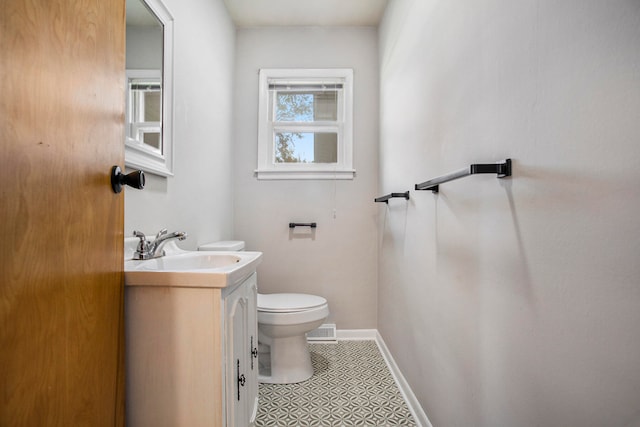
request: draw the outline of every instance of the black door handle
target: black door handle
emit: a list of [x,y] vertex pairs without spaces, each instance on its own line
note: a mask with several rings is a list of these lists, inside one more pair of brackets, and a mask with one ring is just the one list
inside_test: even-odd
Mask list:
[[125,175],[122,171],[119,166],[113,166],[111,173],[111,182],[112,188],[115,193],[121,193],[123,185],[127,185],[137,189],[143,189],[145,185],[145,176],[143,170],[138,170]]

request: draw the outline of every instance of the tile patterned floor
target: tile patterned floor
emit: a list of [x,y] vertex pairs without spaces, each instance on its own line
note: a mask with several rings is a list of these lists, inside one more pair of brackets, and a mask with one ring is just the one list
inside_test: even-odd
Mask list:
[[309,344],[315,374],[310,380],[296,384],[259,384],[259,408],[256,420],[256,426],[282,426],[286,427],[303,426],[412,426],[416,425],[375,342],[375,341],[340,341],[329,344]]

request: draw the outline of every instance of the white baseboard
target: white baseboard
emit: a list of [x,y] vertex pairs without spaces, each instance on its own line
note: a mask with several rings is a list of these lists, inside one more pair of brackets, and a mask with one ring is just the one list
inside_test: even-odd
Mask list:
[[375,340],[384,359],[402,395],[418,427],[433,427],[427,416],[393,358],[382,337],[376,329],[366,329],[344,330],[338,329],[336,332],[338,340]]
[[339,329],[336,331],[338,340],[355,340],[353,341],[362,340],[377,340],[378,332],[376,329],[355,329],[353,330]]
[[418,427],[433,427],[427,416],[400,370],[393,358],[382,337],[376,329],[376,342],[393,376],[398,387],[406,402],[408,407],[414,418]]

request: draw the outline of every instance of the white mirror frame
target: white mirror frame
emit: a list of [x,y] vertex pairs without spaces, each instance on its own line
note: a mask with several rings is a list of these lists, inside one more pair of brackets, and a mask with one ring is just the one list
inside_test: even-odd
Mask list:
[[142,0],[161,22],[163,30],[162,111],[162,153],[152,150],[145,149],[138,142],[134,142],[125,137],[125,165],[132,168],[141,169],[146,172],[164,176],[173,176],[173,120],[174,116],[173,110],[173,17],[161,0]]

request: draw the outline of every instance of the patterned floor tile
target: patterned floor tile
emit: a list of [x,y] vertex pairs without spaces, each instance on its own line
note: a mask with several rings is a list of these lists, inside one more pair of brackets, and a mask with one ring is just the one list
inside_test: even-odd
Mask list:
[[309,344],[314,372],[314,376],[305,382],[294,384],[259,384],[259,408],[255,426],[284,426],[288,427],[307,426],[412,426],[416,425],[375,342],[376,341],[340,341],[330,344]]

